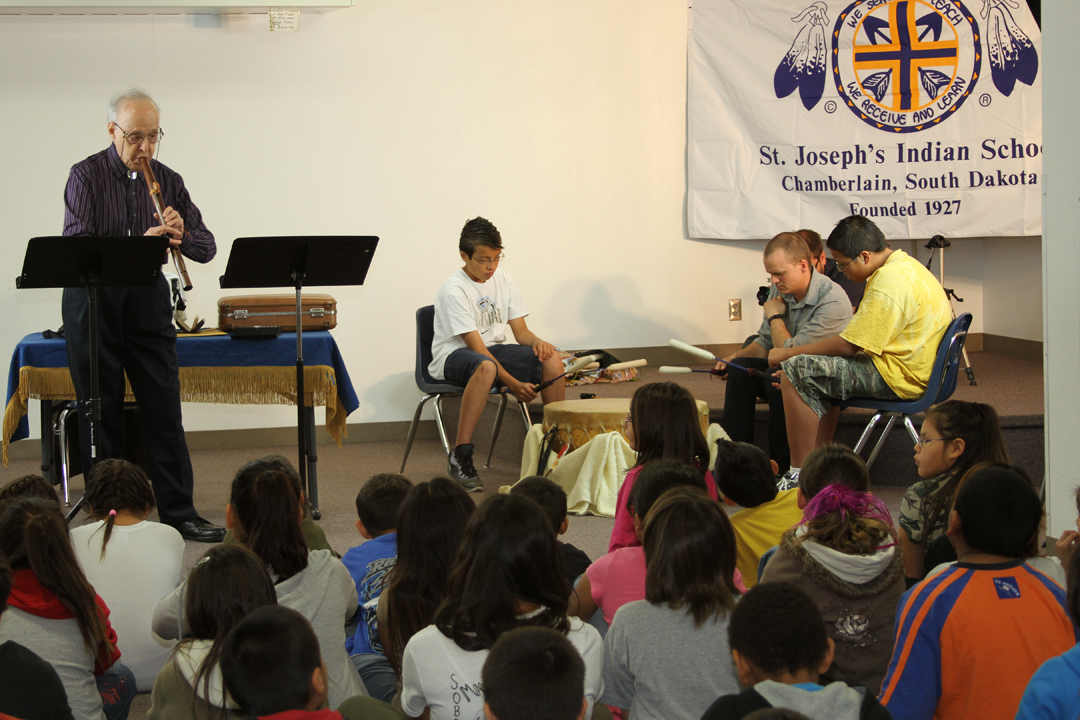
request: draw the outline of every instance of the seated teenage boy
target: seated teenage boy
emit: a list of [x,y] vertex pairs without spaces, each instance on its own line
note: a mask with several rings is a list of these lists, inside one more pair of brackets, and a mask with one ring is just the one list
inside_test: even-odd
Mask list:
[[789,348],[773,348],[769,354],[769,365],[782,367],[781,383],[792,464],[781,483],[782,490],[797,486],[798,470],[814,448],[832,440],[840,410],[831,401],[855,396],[888,399],[913,399],[921,397],[926,389],[940,341],[951,320],[951,306],[938,280],[920,263],[901,250],[892,250],[878,227],[868,218],[854,214],[840,221],[826,242],[840,270],[852,281],[866,281],[865,294],[851,322],[840,334],[810,344]]
[[907,592],[898,607],[894,651],[879,699],[897,720],[971,720],[1015,716],[1028,681],[1043,662],[1072,648],[1077,641],[1077,631],[1069,617],[1064,591],[1053,580],[1026,564],[1022,557],[1033,536],[1037,535],[1043,515],[1042,502],[1029,482],[1010,468],[997,465],[976,467],[962,483],[949,516],[947,533],[960,561],[940,573],[924,580]]
[[[464,386],[455,446],[449,458],[448,474],[469,491],[483,490],[474,466],[472,436],[486,403],[490,389],[497,383],[506,386],[521,403],[528,403],[536,397],[535,385],[563,374],[562,361],[552,345],[536,336],[527,326],[525,320],[527,313],[514,280],[500,265],[503,247],[499,231],[490,221],[479,216],[467,222],[460,233],[459,250],[464,266],[445,281],[436,296],[430,375],[436,379],[444,379]],[[565,381],[560,379],[539,394],[545,404],[565,398]],[[518,344],[506,343],[506,330],[508,326]]]
[[484,697],[484,711],[488,720],[583,720],[588,707],[584,692],[585,666],[578,652],[566,637],[554,629],[543,627],[524,627],[511,630],[503,634],[492,647],[482,669],[482,681]]
[[397,677],[387,659],[377,631],[377,607],[378,599],[386,585],[386,576],[396,563],[396,524],[399,508],[413,485],[410,480],[402,475],[393,473],[381,473],[375,475],[362,485],[356,497],[358,520],[356,524],[359,534],[367,541],[345,552],[342,560],[356,585],[359,602],[356,632],[346,638],[346,650],[371,696],[389,702],[395,693]]
[[730,648],[743,692],[719,698],[702,716],[702,720],[738,720],[768,708],[796,709],[810,718],[834,720],[890,720],[890,715],[866,688],[835,681],[823,686],[819,682],[820,676],[828,670],[834,654],[834,641],[828,637],[822,615],[814,602],[806,592],[789,583],[764,583],[753,588],[744,595],[733,610],[728,628]]

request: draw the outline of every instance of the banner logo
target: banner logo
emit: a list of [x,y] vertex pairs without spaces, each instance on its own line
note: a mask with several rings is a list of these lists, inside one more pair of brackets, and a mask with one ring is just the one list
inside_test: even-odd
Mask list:
[[977,83],[981,66],[982,46],[977,18],[958,0],[856,0],[838,16],[832,37],[833,79],[844,104],[861,120],[880,130],[897,133],[918,132],[947,120],[969,98]]

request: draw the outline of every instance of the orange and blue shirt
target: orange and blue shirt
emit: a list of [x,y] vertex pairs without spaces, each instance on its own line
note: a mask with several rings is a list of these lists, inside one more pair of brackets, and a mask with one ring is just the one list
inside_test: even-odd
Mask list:
[[895,648],[879,698],[896,720],[958,720],[1014,717],[1028,681],[1043,662],[1070,649],[1080,638],[1067,613],[1065,592],[1054,580],[1019,560],[996,564],[957,564],[919,583],[904,595],[897,610]]

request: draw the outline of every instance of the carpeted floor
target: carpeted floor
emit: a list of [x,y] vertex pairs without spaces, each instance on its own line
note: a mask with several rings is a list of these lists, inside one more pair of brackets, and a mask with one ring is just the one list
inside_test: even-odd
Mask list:
[[[361,484],[375,473],[399,470],[405,442],[395,442],[347,443],[342,449],[330,444],[319,444],[318,470],[321,524],[334,548],[340,553],[362,541],[356,530],[355,495]],[[1039,363],[988,353],[971,353],[979,384],[976,388],[962,383],[956,393],[957,398],[994,404],[1003,416],[1003,425],[1020,422],[1036,423],[1041,437],[1042,413],[1042,369]],[[203,517],[223,525],[229,484],[235,471],[246,462],[265,453],[280,453],[295,459],[295,446],[196,451],[191,456],[196,479],[195,503]],[[516,413],[507,412],[490,470],[478,467],[486,491],[472,495],[478,502],[518,479],[524,428]],[[574,517],[564,540],[577,546],[595,559],[606,551],[613,520],[599,517]],[[446,462],[438,439],[415,441],[405,474],[417,483],[445,473]],[[899,445],[898,463],[908,463],[892,472],[903,477],[903,485],[879,485],[875,479],[875,490],[896,514],[905,486],[916,479],[910,443],[902,433],[894,432],[890,442]],[[708,401],[716,422],[723,400],[723,382],[712,381],[706,374],[672,376],[688,387],[697,398]],[[582,391],[595,393],[600,397],[629,397],[641,382],[568,388],[568,398],[577,398]],[[496,406],[492,401],[476,434],[478,466],[486,455]],[[14,460],[0,471],[0,485],[26,473],[39,472],[37,460]],[[143,719],[149,706],[149,695],[139,695],[130,716],[134,720]],[[186,558],[188,568],[206,551],[206,545],[188,542]],[[458,408],[450,400],[445,404],[451,438]],[[648,368],[641,379],[646,382],[661,379],[655,369]],[[81,475],[74,477],[71,487],[76,498],[83,487]],[[864,422],[853,418],[844,422],[859,430]]]

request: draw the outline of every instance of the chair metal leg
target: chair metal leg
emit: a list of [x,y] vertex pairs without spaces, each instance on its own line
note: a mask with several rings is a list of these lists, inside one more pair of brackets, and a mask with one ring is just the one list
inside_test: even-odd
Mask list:
[[507,401],[507,393],[500,393],[500,401],[493,429],[489,452],[484,468],[490,468],[490,464],[494,449],[500,430]]
[[63,489],[64,501],[66,507],[70,507],[69,486],[69,481],[70,467],[67,446],[66,420],[71,413],[76,411],[70,408],[66,408],[60,411],[57,417],[57,424],[54,431],[59,438],[60,468],[60,472]]
[[437,394],[433,407],[438,431],[443,445],[445,453],[448,459],[451,451],[443,422],[443,415],[441,405],[442,400],[446,396],[443,394]]
[[871,434],[884,413],[880,411],[875,414],[867,425],[853,450],[856,454],[860,454]]
[[433,395],[425,395],[420,401],[414,414],[407,437],[404,455],[400,470],[399,472],[403,474],[405,469],[406,463],[417,431],[423,408],[427,401],[434,397]]
[[872,452],[866,464],[868,469],[871,467],[883,446],[896,420],[897,416],[893,414],[889,416],[887,423]]
[[909,415],[905,414],[903,416],[903,421],[914,444],[919,444],[919,434],[915,429]]
[[525,429],[526,435],[531,429],[532,424],[528,408],[528,403],[523,403],[519,401],[518,406],[525,425]]

